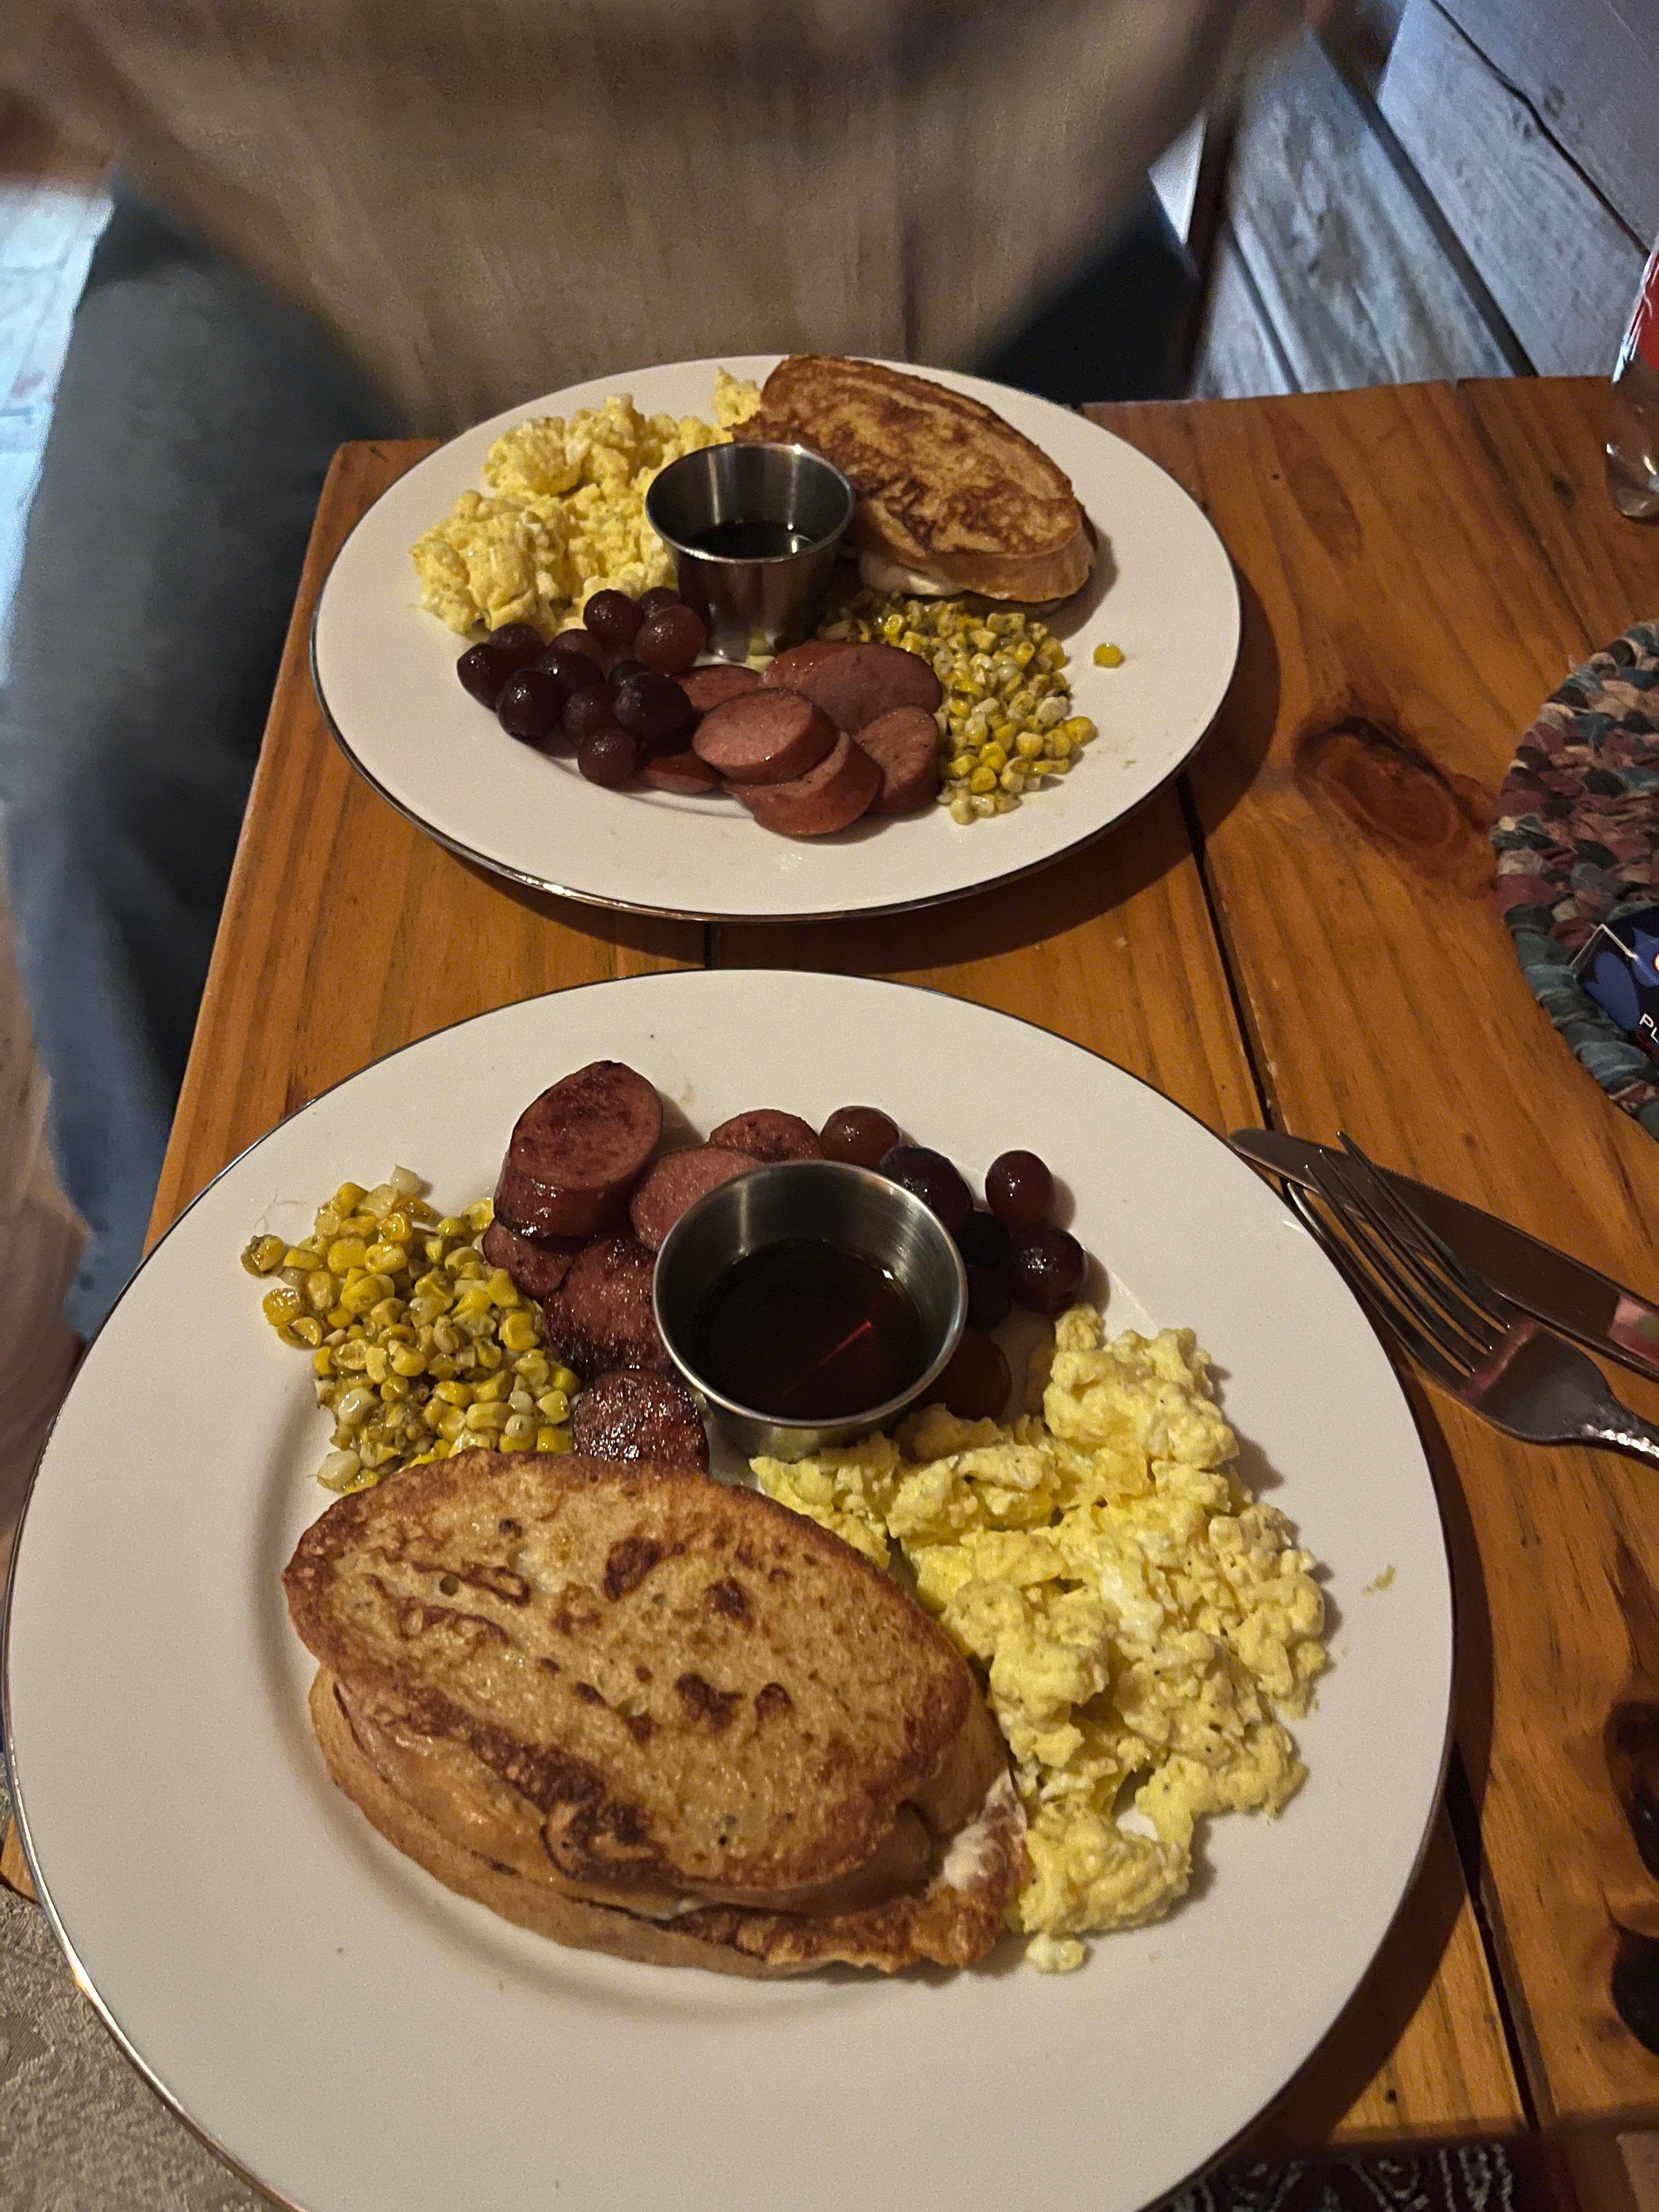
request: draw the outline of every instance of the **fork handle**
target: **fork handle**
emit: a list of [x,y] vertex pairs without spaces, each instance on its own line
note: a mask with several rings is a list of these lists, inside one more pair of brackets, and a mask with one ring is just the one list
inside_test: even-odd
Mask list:
[[1620,1407],[1616,1418],[1600,1417],[1586,1425],[1586,1440],[1604,1445],[1659,1468],[1659,1431],[1626,1408]]

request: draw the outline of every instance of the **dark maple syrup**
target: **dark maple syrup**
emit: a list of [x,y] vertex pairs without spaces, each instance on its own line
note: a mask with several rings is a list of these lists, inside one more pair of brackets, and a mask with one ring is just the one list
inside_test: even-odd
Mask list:
[[696,550],[713,556],[744,561],[767,560],[787,556],[800,551],[813,541],[781,522],[736,520],[711,525],[690,541]]
[[854,1416],[898,1395],[918,1380],[927,1364],[922,1318],[907,1289],[878,1265],[845,1248],[824,1241],[802,1238],[782,1241],[738,1260],[717,1280],[696,1319],[692,1355],[700,1374],[726,1399],[775,1419],[811,1424]]

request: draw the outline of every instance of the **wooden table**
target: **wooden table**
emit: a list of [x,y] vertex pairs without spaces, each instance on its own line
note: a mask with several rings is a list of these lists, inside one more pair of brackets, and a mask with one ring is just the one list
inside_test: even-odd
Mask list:
[[[1652,1140],[1605,1102],[1533,1005],[1497,915],[1486,825],[1516,738],[1569,666],[1659,605],[1659,535],[1618,519],[1601,490],[1597,383],[1522,381],[1091,411],[1168,468],[1209,512],[1239,568],[1244,612],[1242,661],[1214,732],[1185,776],[1104,839],[1031,880],[928,914],[823,927],[715,927],[623,920],[513,890],[462,864],[410,828],[349,771],[315,708],[305,657],[312,604],[331,555],[368,502],[428,449],[412,443],[345,448],[325,489],[154,1218],[157,1234],[231,1156],[322,1089],[406,1041],[488,1007],[597,978],[695,963],[817,967],[914,978],[1042,1022],[1146,1078],[1218,1131],[1263,1120],[1318,1139],[1347,1127],[1377,1157],[1497,1211],[1653,1294],[1659,1281],[1648,1219],[1659,1176]],[[1609,1455],[1523,1449],[1411,1384],[1448,1520],[1460,1614],[1456,1755],[1424,1872],[1360,1993],[1257,2136],[1278,2146],[1659,2118],[1659,2063],[1624,2030],[1607,2002],[1612,1909],[1659,1934],[1659,1888],[1644,1874],[1609,1790],[1599,1747],[1607,1705],[1631,1674],[1659,1668],[1631,1626],[1659,1571],[1659,1491],[1640,1467]],[[1652,1419],[1659,1394],[1621,1373],[1619,1386]]]

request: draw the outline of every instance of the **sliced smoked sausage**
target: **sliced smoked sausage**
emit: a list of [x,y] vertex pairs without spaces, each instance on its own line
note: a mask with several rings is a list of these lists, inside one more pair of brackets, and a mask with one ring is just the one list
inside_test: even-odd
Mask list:
[[580,1252],[555,1294],[543,1304],[544,1323],[550,1349],[585,1380],[621,1367],[668,1367],[668,1358],[655,1325],[652,1300],[654,1256],[636,1237],[623,1235],[592,1238]]
[[796,676],[847,649],[849,641],[813,640],[787,649],[775,656],[761,675],[761,684],[769,688],[796,689]]
[[487,1229],[479,1243],[482,1254],[492,1267],[503,1268],[523,1294],[538,1303],[550,1297],[559,1287],[583,1245],[583,1239],[569,1238],[538,1243],[517,1234],[498,1219]]
[[659,1248],[678,1218],[707,1192],[762,1164],[753,1155],[711,1144],[667,1154],[655,1163],[635,1191],[629,1207],[630,1218],[639,1239],[653,1253]]
[[572,1419],[572,1437],[575,1452],[600,1458],[649,1462],[662,1468],[709,1471],[708,1437],[693,1397],[677,1375],[654,1370],[624,1369],[600,1376],[575,1399]]
[[847,827],[868,810],[882,787],[882,769],[849,737],[842,735],[826,758],[800,779],[778,785],[733,787],[762,826],[783,835],[803,836],[827,835]]
[[850,644],[837,653],[809,665],[790,678],[790,687],[817,704],[841,732],[855,733],[881,716],[903,706],[934,712],[941,702],[942,689],[928,662],[918,655],[885,644]]
[[816,1132],[799,1116],[777,1109],[757,1109],[728,1118],[710,1133],[709,1146],[722,1146],[743,1152],[764,1164],[795,1159],[823,1158],[823,1148]]
[[758,687],[762,680],[759,672],[739,664],[714,663],[690,669],[676,678],[699,716],[727,701]]
[[720,789],[721,781],[714,769],[690,750],[665,754],[643,762],[638,771],[641,781],[652,787],[682,795],[698,796]]
[[901,707],[878,717],[859,730],[855,742],[873,758],[882,771],[883,785],[871,811],[880,815],[906,814],[928,805],[939,788],[939,732],[933,715],[921,708]]
[[662,1105],[652,1084],[622,1063],[603,1060],[580,1069],[544,1091],[520,1115],[512,1134],[495,1195],[495,1211],[510,1230],[534,1239],[557,1239],[587,1236],[613,1222],[661,1138]]
[[692,739],[692,750],[729,782],[735,784],[771,784],[788,781],[806,773],[831,750],[837,737],[834,725],[823,711],[794,691],[756,689],[731,699],[708,713],[698,725]]

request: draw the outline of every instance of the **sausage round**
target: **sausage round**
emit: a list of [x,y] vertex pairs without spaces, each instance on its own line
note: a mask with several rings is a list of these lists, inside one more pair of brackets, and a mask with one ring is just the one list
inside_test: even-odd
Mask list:
[[842,735],[828,757],[805,775],[788,783],[735,787],[761,826],[789,836],[810,836],[830,834],[848,826],[868,810],[882,787],[882,771],[850,737]]
[[646,1247],[632,1236],[606,1236],[590,1239],[577,1255],[558,1291],[543,1304],[544,1325],[550,1350],[585,1380],[619,1367],[668,1369],[668,1358],[656,1328],[651,1299],[655,1258]]
[[643,1244],[654,1253],[659,1248],[679,1216],[707,1192],[762,1164],[753,1155],[711,1144],[667,1154],[655,1163],[635,1191],[629,1207],[631,1223]]
[[729,1118],[711,1132],[708,1142],[711,1146],[722,1146],[748,1154],[761,1164],[824,1157],[817,1133],[799,1117],[780,1109],[758,1108]]
[[663,1110],[656,1091],[644,1078],[622,1063],[602,1060],[580,1069],[544,1091],[523,1111],[514,1127],[495,1194],[495,1209],[510,1230],[539,1240],[587,1237],[616,1219],[630,1188],[650,1159],[660,1138]]
[[777,654],[763,672],[759,681],[767,688],[797,689],[795,677],[848,648],[848,641],[811,640]]
[[720,788],[720,780],[713,769],[690,750],[665,755],[644,761],[638,770],[641,781],[652,787],[682,795],[699,796]]
[[871,810],[879,815],[905,814],[923,807],[932,800],[939,787],[939,728],[933,714],[920,708],[902,707],[880,716],[858,731],[855,743],[872,757],[882,772],[882,787]]
[[758,687],[762,680],[759,672],[740,664],[713,663],[693,668],[676,678],[695,709],[701,715],[733,698]]
[[824,713],[797,692],[756,688],[709,711],[697,726],[691,743],[695,753],[732,784],[771,784],[789,781],[806,773],[829,753],[836,743],[836,731]]
[[599,1458],[649,1462],[661,1468],[690,1468],[706,1474],[709,1467],[708,1437],[693,1397],[677,1375],[654,1370],[624,1369],[600,1376],[577,1396],[572,1413],[572,1437],[574,1451]]
[[492,1267],[504,1268],[521,1293],[538,1302],[550,1297],[558,1288],[582,1247],[582,1240],[571,1238],[541,1243],[518,1235],[500,1220],[492,1223],[481,1239],[480,1250]]
[[852,644],[828,658],[811,663],[790,678],[791,687],[818,706],[840,731],[854,735],[882,715],[905,706],[934,712],[941,702],[942,690],[931,666],[921,656],[884,644]]

